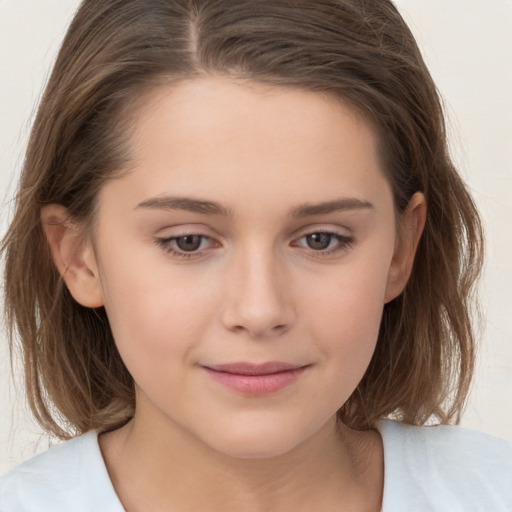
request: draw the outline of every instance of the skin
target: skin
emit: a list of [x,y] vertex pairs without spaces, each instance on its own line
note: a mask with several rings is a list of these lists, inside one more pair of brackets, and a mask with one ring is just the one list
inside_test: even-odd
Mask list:
[[[384,304],[400,294],[408,278],[426,214],[423,195],[415,194],[402,218],[396,219],[390,187],[380,167],[375,134],[369,125],[339,100],[321,94],[210,77],[159,88],[145,100],[130,135],[131,163],[126,173],[105,185],[99,193],[94,232],[85,244],[78,242],[80,231],[60,205],[47,206],[41,213],[54,259],[76,301],[88,307],[105,306],[119,351],[136,384],[136,411],[134,419],[117,431],[100,436],[100,444],[112,482],[126,510],[236,511],[335,510],[380,511],[383,483],[383,448],[378,432],[355,432],[336,422],[336,412],[360,382],[373,354]],[[219,384],[205,367],[237,362],[264,363],[275,360],[304,368],[290,384],[279,390],[254,396]],[[183,239],[184,235],[201,235],[198,239]],[[199,240],[199,250],[188,250]]]

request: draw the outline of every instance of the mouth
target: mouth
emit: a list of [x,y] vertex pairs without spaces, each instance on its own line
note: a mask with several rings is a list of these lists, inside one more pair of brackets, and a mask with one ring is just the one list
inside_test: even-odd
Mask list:
[[275,393],[295,383],[299,378],[311,365],[300,365],[281,362],[269,362],[261,364],[256,364],[244,362],[233,363],[207,366],[201,366],[210,377],[216,382],[238,393],[251,396],[260,396]]

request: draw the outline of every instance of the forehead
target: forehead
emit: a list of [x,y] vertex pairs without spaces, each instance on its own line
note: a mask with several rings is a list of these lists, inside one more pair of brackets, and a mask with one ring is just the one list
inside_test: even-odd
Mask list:
[[[218,135],[233,136],[233,132],[245,137],[254,137],[254,141],[262,142],[261,138],[256,138],[259,128],[264,125],[276,135],[277,130],[284,127],[290,139],[307,138],[315,142],[322,137],[327,143],[330,134],[342,118],[355,126],[370,139],[374,139],[375,133],[367,119],[340,97],[328,92],[313,92],[297,87],[268,85],[263,83],[228,77],[213,76],[187,79],[149,89],[134,101],[132,134],[135,141],[140,140],[149,132],[151,137],[155,135],[151,128],[157,120],[168,128],[176,127],[176,132],[172,136],[182,133],[183,137],[189,136],[185,129],[207,132],[210,139]],[[274,137],[277,143],[284,140]],[[230,133],[226,128],[233,129]]]
[[381,171],[374,130],[355,110],[333,96],[294,88],[277,87],[219,77],[209,77],[160,86],[144,96],[132,118],[129,142],[131,166],[127,178],[139,200],[163,194],[209,197],[213,193],[216,201],[229,203],[235,198],[243,203],[256,196],[265,201],[276,200],[301,203],[309,201],[317,201],[344,196],[378,195],[386,181]]

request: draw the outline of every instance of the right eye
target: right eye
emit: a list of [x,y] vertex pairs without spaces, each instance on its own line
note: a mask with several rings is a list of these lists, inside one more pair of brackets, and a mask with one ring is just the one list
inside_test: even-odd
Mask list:
[[184,234],[184,235],[162,238],[157,238],[156,243],[163,248],[165,252],[169,253],[174,256],[187,258],[188,257],[202,255],[205,250],[215,246],[216,242],[206,235],[194,234]]
[[185,236],[178,237],[174,239],[174,242],[179,249],[186,252],[191,252],[196,251],[200,248],[204,238],[200,235],[187,235]]

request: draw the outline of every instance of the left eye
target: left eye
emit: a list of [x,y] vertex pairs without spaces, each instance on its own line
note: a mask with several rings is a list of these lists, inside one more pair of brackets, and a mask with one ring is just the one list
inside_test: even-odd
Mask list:
[[306,235],[305,238],[307,245],[312,249],[319,250],[323,250],[328,249],[333,239],[333,235],[328,233],[311,233],[313,234]]
[[315,233],[310,233],[300,238],[297,245],[321,252],[330,251],[341,249],[347,246],[352,242],[350,237],[341,235],[336,233],[326,232],[313,232]]

